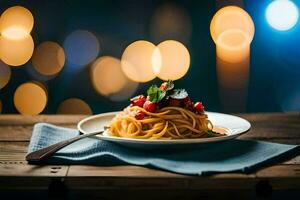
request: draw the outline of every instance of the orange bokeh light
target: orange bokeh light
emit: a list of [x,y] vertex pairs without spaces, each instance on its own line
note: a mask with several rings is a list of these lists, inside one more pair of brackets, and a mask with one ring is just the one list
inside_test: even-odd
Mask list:
[[190,56],[189,52],[185,46],[181,43],[177,41],[173,40],[168,40],[159,44],[155,50],[153,54],[152,60],[153,70],[160,79],[165,80],[176,80],[182,78],[187,72],[189,68],[190,64]]
[[249,53],[250,45],[253,39],[254,35],[254,24],[251,18],[248,13],[241,8],[236,6],[226,6],[218,11],[214,16],[212,20],[210,25],[210,29],[211,35],[217,47],[217,55],[219,58],[228,62],[240,62],[248,57]]
[[26,34],[26,35],[30,33],[33,27],[34,23],[34,19],[32,13],[27,9],[23,7],[19,6],[14,6],[9,8],[3,12],[0,18],[0,30],[1,34],[3,34],[5,30],[11,30],[9,31],[11,34],[11,31],[16,32],[17,30],[19,37]]
[[82,100],[77,98],[71,98],[63,101],[59,106],[57,110],[57,113],[60,114],[76,114],[91,115],[92,113],[92,111],[88,104]]
[[31,57],[33,53],[34,47],[34,43],[32,38],[29,34],[27,36],[23,38],[18,40],[4,37],[0,37],[0,57],[3,62],[9,65],[14,66],[19,66],[25,64]]
[[226,112],[242,112],[246,111],[248,88],[249,69],[250,45],[254,36],[254,25],[252,20],[248,13],[241,8],[236,6],[226,6],[218,11],[213,18],[210,25],[210,30],[212,38],[216,45],[217,67],[216,68],[218,78],[220,98],[223,109]]
[[126,77],[123,72],[121,68],[121,63],[119,59],[109,56],[104,56],[99,58],[95,61],[94,62],[91,67],[91,79],[94,87],[96,91],[103,95],[108,96],[121,90],[125,86],[126,82]]
[[47,93],[46,89],[41,83],[33,82],[26,82],[19,86],[16,90],[14,94],[14,103],[15,107],[19,112],[20,113],[26,115],[36,115],[42,112],[46,106],[47,102]]
[[121,63],[122,69],[124,73],[127,77],[133,81],[138,82],[146,82],[151,80],[155,78],[156,76],[152,68],[152,56],[155,49],[155,45],[150,42],[142,40],[141,40],[134,42],[127,47],[124,51],[122,56]]
[[116,101],[121,101],[129,98],[137,89],[138,84],[139,83],[129,80],[122,70],[121,66],[121,62],[119,59],[109,56],[104,56],[99,58],[92,64],[90,74],[92,83],[95,90],[101,95],[108,96],[111,100]]
[[48,76],[54,75],[60,72],[62,69],[65,63],[65,56],[63,48],[58,44],[54,42],[48,41],[40,44],[34,51],[32,58],[32,62],[33,66],[40,74]]
[[248,13],[241,8],[237,6],[228,6],[221,8],[214,16],[210,25],[210,29],[211,35],[215,43],[217,43],[218,38],[220,34],[221,34],[225,31],[232,29],[237,29],[242,31],[249,36],[249,42],[251,42],[253,38],[254,34],[254,24],[251,18]]

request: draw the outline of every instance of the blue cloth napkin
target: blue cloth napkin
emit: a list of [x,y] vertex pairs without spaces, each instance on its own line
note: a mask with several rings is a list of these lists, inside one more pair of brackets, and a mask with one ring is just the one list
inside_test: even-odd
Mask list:
[[[67,164],[65,165],[75,164],[105,165],[128,164],[144,166],[165,170],[177,173],[192,175],[202,175],[206,173],[227,172],[231,172],[236,171],[245,172],[271,162],[284,155],[289,154],[294,150],[298,149],[296,145],[289,145],[249,140],[241,140],[237,139],[225,142],[208,145],[195,145],[190,148],[147,150],[133,149],[110,142],[104,141],[94,138],[85,138],[74,143],[62,149],[43,162],[43,164]],[[28,152],[32,152],[63,140],[74,137],[80,133],[74,129],[58,127],[53,125],[42,123],[35,125],[30,143]]]

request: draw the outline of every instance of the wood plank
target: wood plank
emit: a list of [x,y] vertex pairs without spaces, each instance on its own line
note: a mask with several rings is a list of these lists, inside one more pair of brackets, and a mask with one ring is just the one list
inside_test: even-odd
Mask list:
[[46,165],[42,166],[34,165],[28,165],[25,161],[23,162],[0,162],[0,179],[6,177],[65,177],[67,173],[68,169],[68,166],[64,166],[60,165],[61,166],[53,165]]
[[[27,197],[31,197],[32,199],[33,194],[35,197],[34,193],[37,192],[45,191],[46,195],[45,196],[47,200],[49,186],[53,180],[54,179],[64,179],[61,177],[52,177],[46,176],[26,177],[16,176],[18,177],[12,176],[6,176],[4,177],[0,177],[0,195],[2,195],[12,197],[20,195],[20,199],[26,197],[21,193],[25,191],[26,191]],[[28,195],[29,192],[32,195]],[[15,199],[17,198],[13,198],[11,199]]]
[[128,165],[120,166],[111,166],[107,167],[97,166],[73,165],[69,167],[68,175],[66,176],[73,177],[100,177],[98,176],[105,177],[146,177],[144,176],[153,177],[176,177],[174,178],[183,177],[187,177],[182,175],[181,175],[159,170],[136,166],[126,166]]
[[10,152],[0,152],[0,163],[2,163],[2,160],[4,162],[8,161],[6,162],[15,161],[25,161],[25,153],[23,152],[14,152],[16,153]]
[[[16,125],[11,125],[13,126],[0,126],[0,141],[13,141],[26,142],[30,141],[31,136],[32,134],[33,126],[31,125],[24,125],[20,126]],[[60,126],[70,128],[76,128],[76,124],[59,124]]]
[[[255,176],[235,173],[227,174],[222,174],[211,176],[189,176],[165,172],[156,172],[152,169],[147,169],[140,167],[127,166],[121,169],[116,167],[113,171],[109,166],[105,171],[102,167],[99,167],[95,174],[84,171],[81,175],[81,170],[77,170],[77,174],[70,172],[65,180],[68,188],[77,189],[122,189],[128,189],[132,188],[141,189],[145,188],[150,189],[221,189],[250,189],[255,183]],[[132,173],[128,168],[135,169],[135,172]]]
[[0,155],[2,151],[3,152],[9,152],[7,153],[18,152],[23,153],[27,152],[27,147],[28,149],[29,142],[14,142],[8,141],[10,142],[0,142]]
[[252,126],[251,130],[244,136],[247,137],[262,137],[269,138],[267,137],[280,138],[285,138],[287,139],[291,137],[299,138],[300,122],[300,116],[298,112],[296,113],[271,113],[249,114],[242,114],[238,115],[240,116],[250,121],[250,122]]
[[56,124],[75,124],[79,122],[79,121],[84,118],[88,116],[84,115],[43,115],[29,116],[25,115],[9,114],[1,114],[0,117],[0,126],[15,125],[33,125],[36,123],[42,122]]
[[257,171],[256,176],[258,180],[268,180],[269,184],[273,187],[272,188],[276,190],[281,189],[295,189],[300,190],[300,165],[278,165],[274,166],[271,166]]
[[[277,165],[264,168],[258,171],[257,170],[256,177],[261,178],[281,178],[279,179],[285,178],[298,179],[299,182],[300,180],[300,165],[297,165],[292,164],[288,165]],[[299,183],[300,185],[300,182]]]
[[254,190],[227,190],[210,190],[198,189],[196,190],[183,188],[179,188],[175,190],[171,188],[169,189],[165,188],[159,189],[129,188],[104,189],[98,188],[88,189],[90,188],[85,188],[81,189],[79,188],[75,190],[71,187],[72,193],[68,196],[72,199],[103,199],[107,200],[124,199],[122,198],[133,200],[155,200],[153,199],[174,200],[195,199],[206,200],[218,199],[227,200],[239,199],[246,200],[252,200],[257,198]]
[[286,138],[274,137],[276,138],[268,137],[251,137],[250,135],[250,137],[246,135],[242,135],[242,136],[238,138],[240,139],[244,139],[259,140],[269,142],[279,143],[284,144],[299,145],[300,143],[300,138],[293,138],[295,137],[290,138]]

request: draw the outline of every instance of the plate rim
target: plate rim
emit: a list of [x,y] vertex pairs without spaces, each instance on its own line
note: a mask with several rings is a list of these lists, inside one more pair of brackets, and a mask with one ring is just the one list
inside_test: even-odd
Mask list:
[[[206,111],[206,113],[218,114],[225,115],[238,118],[248,124],[247,130],[245,130],[239,133],[233,134],[228,136],[224,136],[207,138],[202,138],[180,139],[174,139],[170,140],[162,139],[158,139],[152,140],[146,139],[130,138],[126,138],[111,136],[100,134],[94,137],[94,138],[101,139],[108,141],[118,142],[135,143],[146,144],[181,144],[202,143],[209,143],[213,142],[229,140],[240,136],[248,132],[251,128],[251,123],[247,120],[241,117],[233,115],[223,113]],[[115,115],[122,111],[112,111],[114,112],[110,112],[102,113],[98,114],[87,117],[79,121],[77,125],[77,129],[83,134],[87,134],[88,132],[83,130],[82,128],[82,124],[83,124],[87,121],[97,118],[102,117],[113,115]]]

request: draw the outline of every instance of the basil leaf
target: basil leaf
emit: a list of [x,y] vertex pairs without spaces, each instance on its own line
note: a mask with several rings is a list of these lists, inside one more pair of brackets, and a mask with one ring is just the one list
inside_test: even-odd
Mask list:
[[158,91],[159,88],[155,85],[152,85],[149,89],[148,87],[147,94],[149,96],[150,96]]
[[157,102],[160,102],[166,95],[166,91],[160,90],[159,89],[157,93],[158,99],[157,97]]
[[160,101],[166,96],[166,91],[160,90],[156,85],[152,85],[147,91],[147,95],[149,96],[149,100],[152,102],[158,103]]

